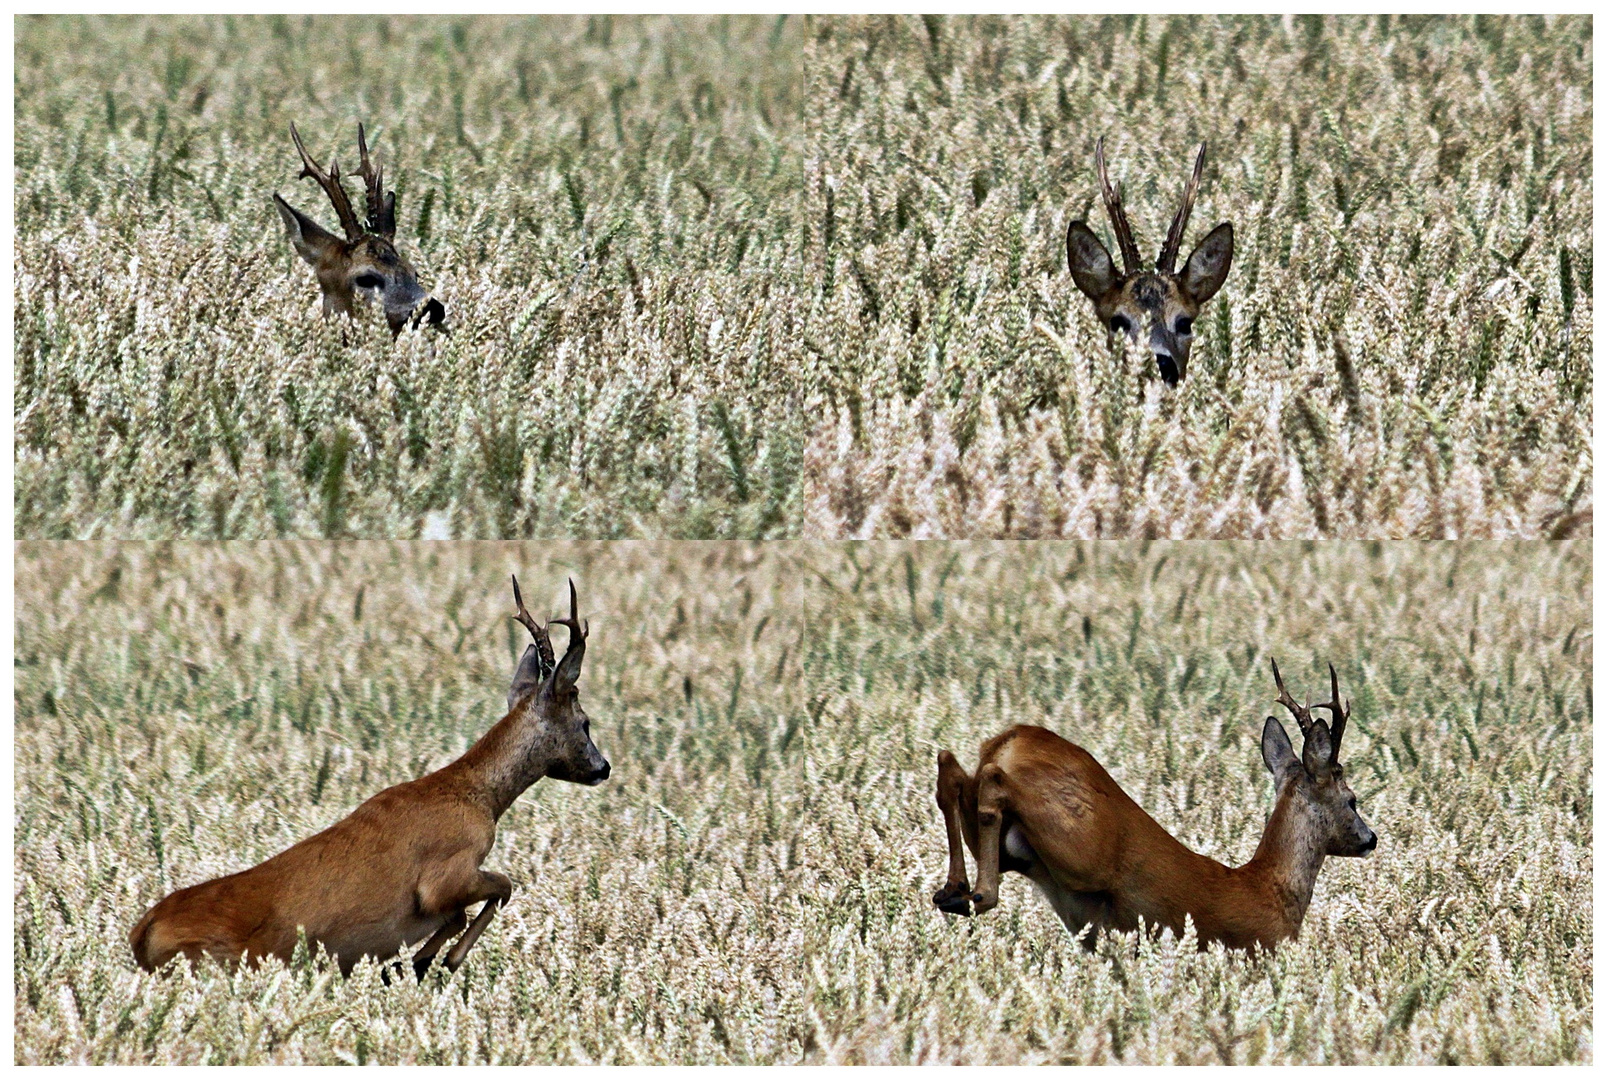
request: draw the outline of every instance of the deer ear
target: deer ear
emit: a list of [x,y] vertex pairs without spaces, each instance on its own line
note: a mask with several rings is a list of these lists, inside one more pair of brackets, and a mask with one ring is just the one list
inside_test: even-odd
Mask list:
[[1275,717],[1268,716],[1265,723],[1261,740],[1261,749],[1264,763],[1271,774],[1276,777],[1296,761],[1292,745],[1284,729]]
[[1211,231],[1189,256],[1181,277],[1181,286],[1197,304],[1202,304],[1214,296],[1224,283],[1231,265],[1234,243],[1232,223],[1224,222]]
[[1116,286],[1118,277],[1114,264],[1107,249],[1083,221],[1073,221],[1068,229],[1067,238],[1068,267],[1076,285],[1083,294],[1097,303]]
[[1303,749],[1302,761],[1307,772],[1315,777],[1331,765],[1333,755],[1329,729],[1325,721],[1315,720],[1306,736]]
[[583,649],[569,648],[555,668],[544,691],[556,696],[566,693],[574,688],[580,675],[583,658]]
[[518,702],[541,686],[543,677],[539,652],[534,644],[529,644],[516,670],[508,692],[508,710],[512,710]]
[[275,192],[273,198],[284,224],[287,236],[298,253],[310,264],[316,266],[332,251],[338,248],[342,241],[324,229],[309,217],[294,208]]

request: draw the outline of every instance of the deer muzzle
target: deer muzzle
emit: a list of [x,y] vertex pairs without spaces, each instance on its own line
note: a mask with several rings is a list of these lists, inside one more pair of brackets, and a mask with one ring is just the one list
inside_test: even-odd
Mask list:
[[445,314],[444,305],[437,299],[429,296],[415,311],[413,317],[413,326],[415,330],[422,324],[439,328],[444,332],[448,331],[444,324]]
[[387,306],[385,313],[387,322],[393,334],[398,335],[402,329],[410,324],[412,329],[417,329],[422,325],[434,327],[443,331],[447,330],[444,324],[445,314],[444,305],[434,297],[426,295],[411,307],[394,308]]
[[1173,356],[1168,352],[1156,351],[1155,358],[1159,373],[1163,381],[1170,387],[1175,388],[1179,383],[1181,376],[1179,368]]

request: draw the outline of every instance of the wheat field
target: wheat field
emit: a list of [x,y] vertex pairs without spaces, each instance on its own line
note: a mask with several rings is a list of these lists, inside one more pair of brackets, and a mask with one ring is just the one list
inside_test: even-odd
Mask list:
[[[1298,19],[1101,18],[418,19],[382,18],[19,18],[15,25],[15,498],[18,535],[33,538],[518,537],[1564,537],[1591,529],[1591,21],[1589,17]],[[1236,222],[1239,249],[1224,291],[1203,312],[1190,376],[1175,394],[1148,376],[1153,360],[1114,352],[1064,267],[1066,223],[1086,215],[1104,235],[1091,158],[1102,134],[1146,255],[1158,248],[1196,141],[1212,147],[1188,245],[1219,219]],[[387,335],[381,320],[325,322],[310,271],[291,253],[269,199],[275,189],[330,225],[328,204],[298,173],[287,125],[296,121],[317,156],[353,162],[357,121],[365,122],[400,196],[400,246],[447,305],[453,335]]]
[[[15,1050],[17,1062],[1588,1062],[1592,1060],[1591,581],[1589,544],[739,544],[23,543],[16,561]],[[385,984],[371,961],[345,980],[312,957],[232,975],[213,967],[152,976],[136,970],[124,936],[143,910],[167,891],[252,864],[339,818],[374,791],[448,762],[496,719],[524,632],[511,623],[510,571],[538,614],[574,575],[592,632],[580,689],[614,776],[596,789],[541,781],[506,814],[486,866],[510,874],[517,890],[458,973]],[[940,746],[973,765],[979,741],[1011,722],[1043,723],[1086,746],[1145,808],[1189,846],[1233,864],[1250,857],[1273,798],[1257,749],[1261,719],[1274,708],[1268,656],[1276,656],[1295,694],[1320,691],[1329,659],[1355,703],[1344,757],[1364,815],[1382,839],[1372,858],[1328,861],[1299,940],[1259,959],[1164,938],[1115,937],[1085,954],[1021,877],[1008,876],[999,909],[971,921],[943,915],[929,901],[945,874],[943,826],[932,796]]]

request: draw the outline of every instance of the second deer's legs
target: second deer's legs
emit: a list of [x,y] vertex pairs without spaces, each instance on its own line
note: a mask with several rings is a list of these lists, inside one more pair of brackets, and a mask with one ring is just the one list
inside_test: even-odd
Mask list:
[[1004,815],[1008,808],[1003,769],[995,763],[989,762],[980,768],[977,775],[977,807],[978,841],[976,849],[977,869],[977,886],[972,898],[977,915],[990,910],[997,905],[1000,880],[1000,842]]
[[451,949],[445,960],[447,970],[455,972],[462,964],[468,952],[488,924],[498,908],[508,900],[512,892],[511,880],[499,872],[481,871],[480,892],[464,901],[464,907],[481,900],[486,901],[464,934]]
[[944,750],[938,754],[938,776],[936,800],[944,818],[948,849],[948,875],[945,885],[933,897],[933,903],[945,912],[965,916],[970,916],[970,886],[967,879],[961,823],[961,790],[970,779],[951,752]]

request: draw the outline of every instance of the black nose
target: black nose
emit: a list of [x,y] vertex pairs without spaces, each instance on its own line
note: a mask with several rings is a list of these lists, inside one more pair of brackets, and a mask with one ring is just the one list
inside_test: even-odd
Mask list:
[[609,763],[605,761],[601,768],[594,775],[598,781],[605,780],[610,776],[611,768]]
[[1156,353],[1156,361],[1163,381],[1170,387],[1176,387],[1179,381],[1179,373],[1174,359],[1169,355]]
[[444,325],[445,313],[444,305],[438,300],[432,297],[415,310],[412,322],[413,328],[417,329],[421,323],[444,330],[448,329]]
[[1371,852],[1377,847],[1378,839],[1376,832],[1370,836],[1368,840],[1363,846],[1363,852]]

